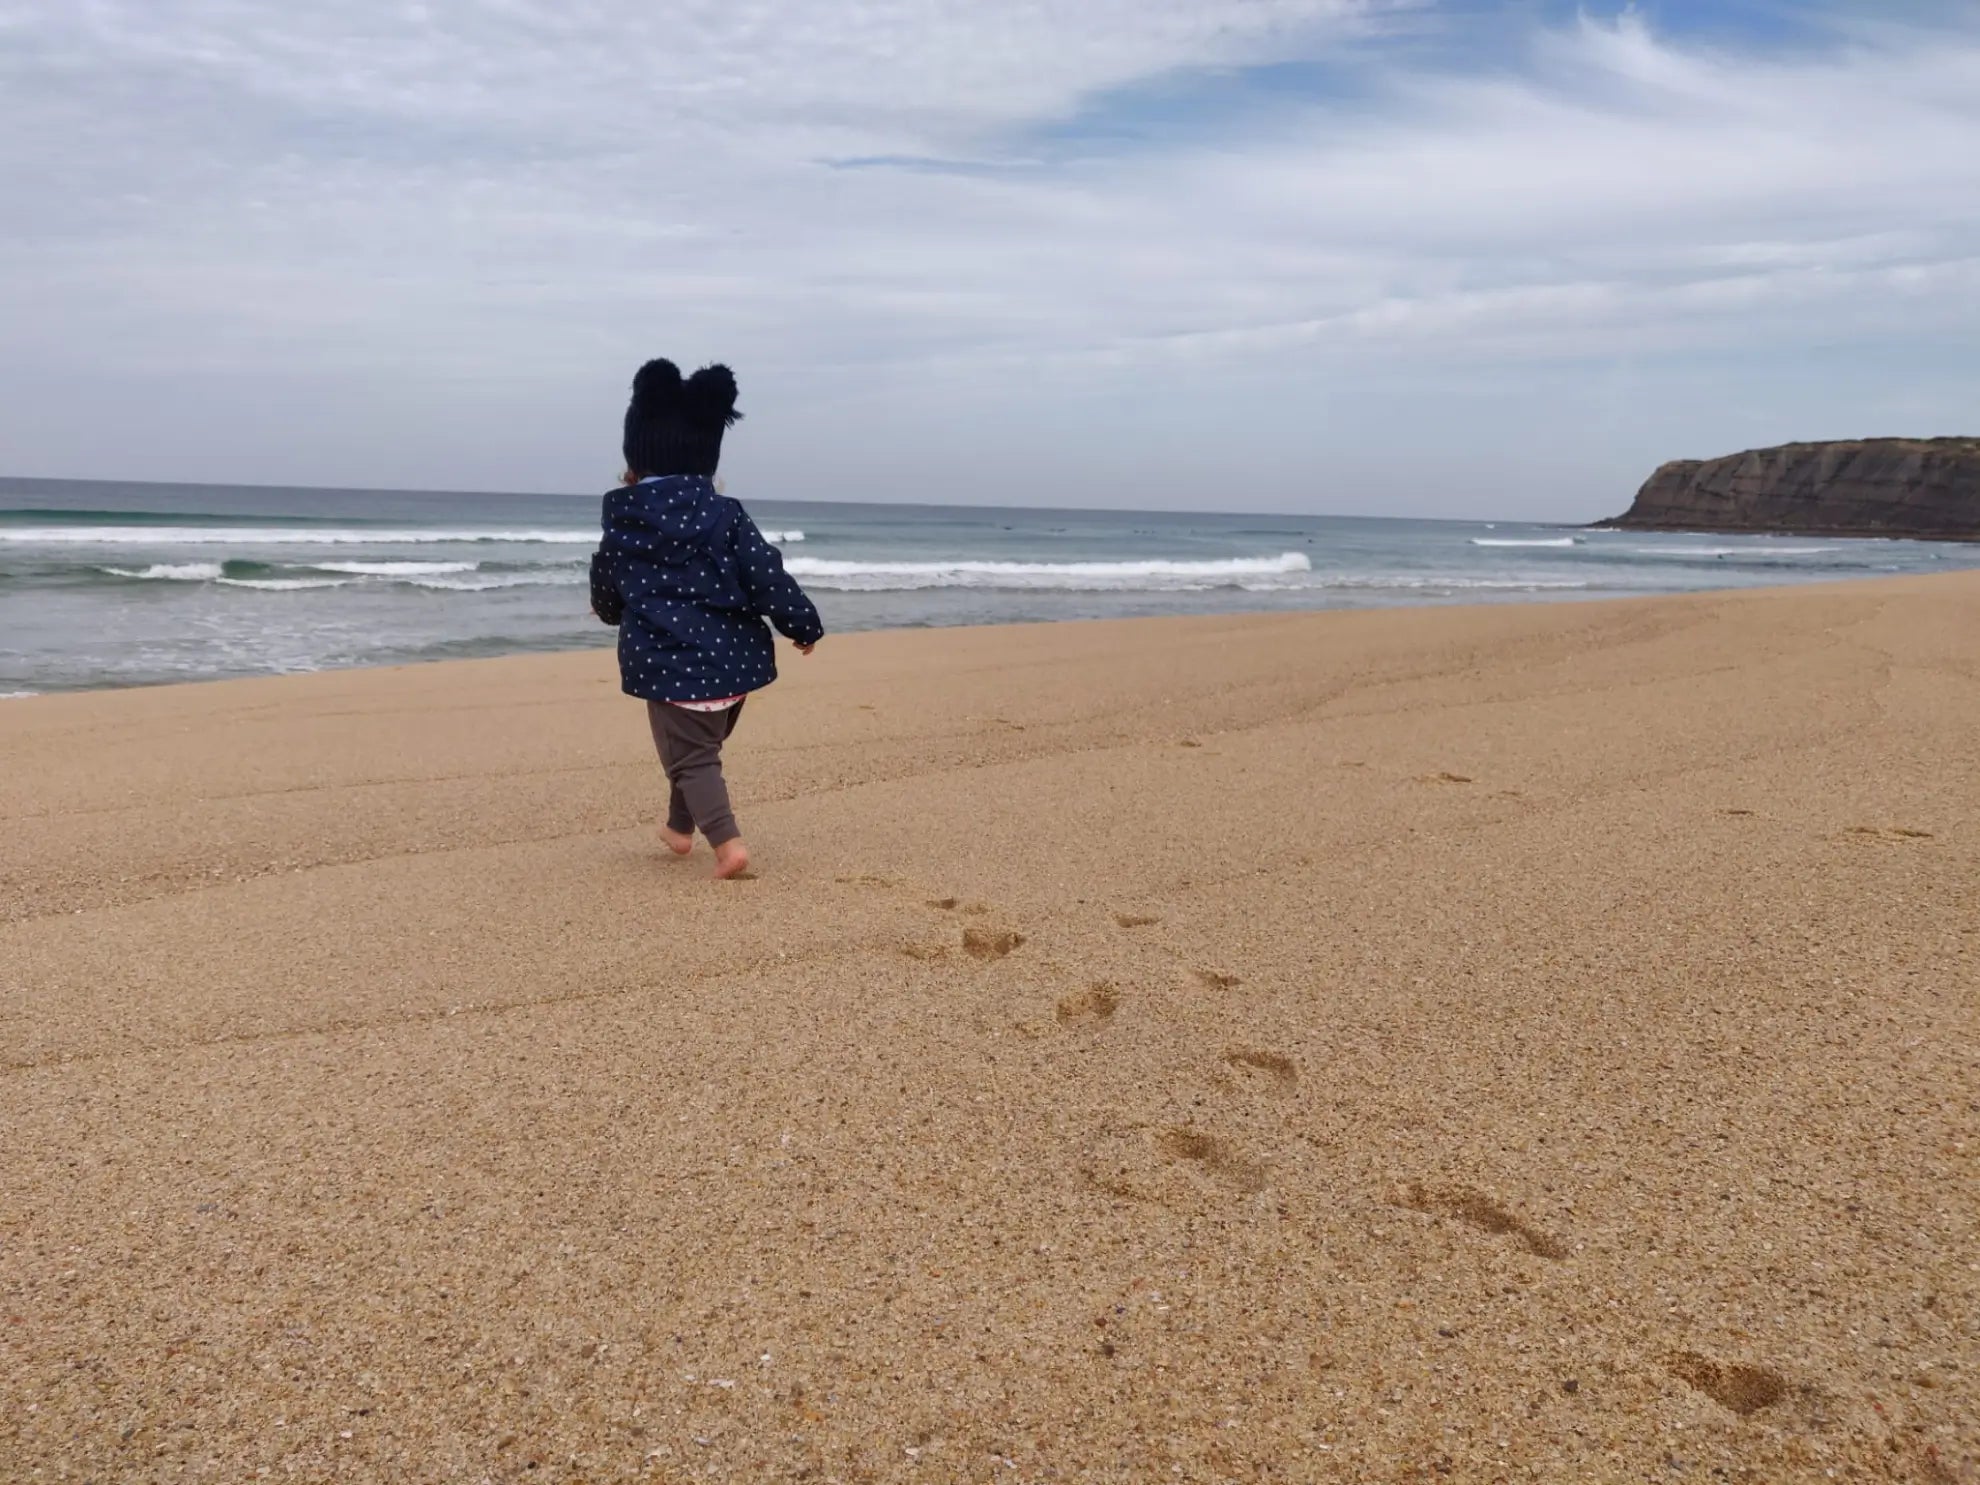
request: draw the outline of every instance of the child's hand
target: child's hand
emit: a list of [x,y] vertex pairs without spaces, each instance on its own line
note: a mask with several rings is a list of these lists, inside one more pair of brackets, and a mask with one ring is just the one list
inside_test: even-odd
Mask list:
[[808,644],[796,644],[795,647],[801,655],[809,657],[816,647],[816,642]]

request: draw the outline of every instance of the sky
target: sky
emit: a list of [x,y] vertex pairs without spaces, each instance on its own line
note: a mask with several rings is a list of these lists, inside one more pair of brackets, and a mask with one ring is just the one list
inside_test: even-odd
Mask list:
[[596,492],[615,477],[627,384],[647,356],[733,365],[747,418],[729,436],[723,471],[743,497],[1589,520],[1619,512],[1657,463],[1797,439],[1980,433],[1980,4],[1973,0],[1589,0],[552,0],[0,0],[0,474],[375,487]]

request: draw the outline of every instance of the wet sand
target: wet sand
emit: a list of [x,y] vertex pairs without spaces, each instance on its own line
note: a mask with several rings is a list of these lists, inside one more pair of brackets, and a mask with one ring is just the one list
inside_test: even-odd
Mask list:
[[1951,578],[1632,603],[1156,621],[834,637],[748,706],[729,769],[758,877],[719,886],[654,840],[665,788],[606,652],[0,702],[0,1479],[1143,1481],[1980,1480],[1980,579]]

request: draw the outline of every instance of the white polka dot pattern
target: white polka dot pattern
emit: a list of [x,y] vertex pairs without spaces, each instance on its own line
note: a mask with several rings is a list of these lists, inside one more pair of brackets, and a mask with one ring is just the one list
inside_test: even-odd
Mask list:
[[669,476],[614,490],[604,497],[602,544],[591,560],[592,605],[598,616],[620,628],[618,651],[623,689],[632,696],[658,701],[703,701],[745,694],[769,685],[777,677],[771,625],[798,644],[815,643],[825,632],[814,604],[784,569],[781,553],[763,537],[740,503],[717,492],[708,476]]

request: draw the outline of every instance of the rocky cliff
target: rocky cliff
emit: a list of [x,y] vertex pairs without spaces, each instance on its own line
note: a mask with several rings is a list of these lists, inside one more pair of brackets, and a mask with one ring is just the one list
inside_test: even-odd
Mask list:
[[1660,467],[1642,488],[1628,513],[1606,524],[1630,529],[1786,533],[1980,540],[1980,438],[1870,440],[1786,445],[1713,459],[1676,461]]

